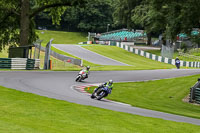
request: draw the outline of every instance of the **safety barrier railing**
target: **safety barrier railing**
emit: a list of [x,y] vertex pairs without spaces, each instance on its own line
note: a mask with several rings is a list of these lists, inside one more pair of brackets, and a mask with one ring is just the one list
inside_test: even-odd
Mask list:
[[193,87],[190,88],[190,93],[189,102],[197,103],[200,104],[200,77]]
[[35,59],[21,58],[0,58],[0,69],[25,69],[30,70],[35,69],[39,69],[40,64],[40,60],[39,59]]
[[[82,60],[80,59],[78,59],[71,57],[66,56],[55,52],[51,50],[50,53],[50,55],[57,59],[61,60],[62,61],[70,63],[75,65],[82,66]],[[39,48],[40,46],[41,50],[41,51],[45,52],[46,49],[43,47],[37,44],[33,44],[35,45],[35,47]]]

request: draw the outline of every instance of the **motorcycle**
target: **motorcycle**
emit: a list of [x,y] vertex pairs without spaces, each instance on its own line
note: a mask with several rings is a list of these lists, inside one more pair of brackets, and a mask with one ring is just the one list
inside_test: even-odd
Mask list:
[[83,71],[85,70],[81,70],[77,76],[75,80],[76,82],[80,82],[86,78],[86,72]]
[[111,93],[111,90],[106,86],[103,86],[96,88],[92,94],[91,97],[92,99],[96,98],[97,100],[101,100],[102,98],[107,96],[107,95]]

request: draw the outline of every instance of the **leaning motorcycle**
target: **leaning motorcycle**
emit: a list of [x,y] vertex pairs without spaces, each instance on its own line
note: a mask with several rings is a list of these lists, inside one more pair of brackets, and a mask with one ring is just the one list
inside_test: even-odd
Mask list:
[[76,82],[80,82],[86,78],[86,74],[82,69],[77,76],[75,80]]
[[110,92],[111,94],[110,89],[109,90],[107,86],[103,87],[105,86],[98,88],[99,89],[96,88],[92,94],[91,97],[92,99],[97,98],[95,99],[100,100],[104,97],[106,97]]

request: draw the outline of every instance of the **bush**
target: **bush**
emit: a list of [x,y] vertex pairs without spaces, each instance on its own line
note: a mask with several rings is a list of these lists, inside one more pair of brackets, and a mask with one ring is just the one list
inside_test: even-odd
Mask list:
[[185,43],[181,43],[181,48],[185,54],[187,51],[187,45]]

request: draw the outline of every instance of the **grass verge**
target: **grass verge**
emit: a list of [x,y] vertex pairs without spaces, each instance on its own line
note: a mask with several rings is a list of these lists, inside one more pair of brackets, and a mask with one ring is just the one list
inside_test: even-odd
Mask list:
[[93,45],[89,46],[82,46],[85,48],[92,51],[105,56],[116,60],[130,65],[132,66],[113,66],[114,70],[118,70],[116,69],[123,70],[127,70],[150,69],[166,69],[175,68],[175,66],[169,64],[163,63],[146,58],[132,53],[120,48],[115,46],[97,45]]
[[1,93],[0,102],[0,126],[0,132],[13,133],[25,133],[29,132],[34,133],[68,133],[66,132],[75,133],[79,132],[82,133],[87,133],[91,132],[100,133],[129,133],[138,132],[142,133],[151,132],[162,133],[166,132],[167,133],[171,132],[176,133],[198,133],[200,129],[200,126],[193,125],[191,124],[174,122],[161,119],[144,117],[130,114],[117,112],[98,108],[89,106],[85,106],[71,103],[64,101],[57,100],[44,97],[33,94],[22,92],[10,89],[4,87],[0,87],[0,95]]
[[55,44],[78,44],[76,43],[87,41],[87,33],[75,32],[69,32],[59,31],[43,30],[37,30],[37,33],[41,41],[42,40],[43,40],[42,45],[42,46],[46,47],[45,46],[50,40],[51,39],[53,38],[54,39],[52,43]]
[[[107,97],[108,99],[130,104],[133,106],[149,109],[154,110],[170,113],[186,116],[197,118],[200,118],[200,106],[193,105],[182,101],[189,93],[190,87],[194,85],[197,80],[200,76],[200,75],[197,75],[193,76],[181,77],[179,78],[165,79],[153,81],[141,82],[119,83],[114,83],[114,88],[112,92],[112,94]],[[93,92],[94,87],[89,90],[90,93]]]

